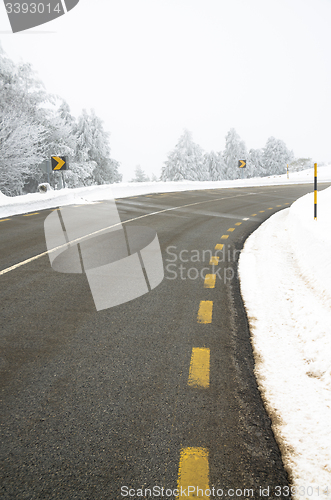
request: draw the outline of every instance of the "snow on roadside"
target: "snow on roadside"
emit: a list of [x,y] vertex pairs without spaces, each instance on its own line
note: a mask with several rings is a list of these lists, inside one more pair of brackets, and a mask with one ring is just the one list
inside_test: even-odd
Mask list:
[[327,499],[331,492],[331,269],[331,188],[318,192],[318,221],[313,220],[313,193],[308,194],[294,202],[292,206],[275,214],[262,224],[246,241],[239,260],[239,272],[242,294],[249,320],[255,359],[255,372],[263,400],[271,418],[274,433],[281,449],[283,460],[292,484],[297,490],[292,497],[298,500]]
[[[0,218],[61,206],[73,204],[84,204],[96,201],[114,198],[122,198],[152,193],[173,192],[202,189],[210,189],[273,185],[305,183],[313,183],[313,169],[308,169],[300,172],[291,173],[288,180],[286,174],[276,176],[252,178],[248,179],[240,179],[229,181],[205,181],[201,182],[195,181],[165,182],[127,183],[118,183],[110,185],[92,186],[72,189],[67,188],[56,191],[52,190],[47,192],[39,193],[32,193],[20,196],[10,197],[6,197],[0,190]],[[331,181],[331,164],[318,168],[318,178],[320,182],[327,181]]]

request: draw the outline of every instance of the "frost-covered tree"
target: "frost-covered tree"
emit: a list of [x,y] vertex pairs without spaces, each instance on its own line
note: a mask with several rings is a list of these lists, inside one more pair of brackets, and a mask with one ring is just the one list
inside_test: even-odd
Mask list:
[[246,147],[244,141],[240,137],[234,128],[231,128],[226,136],[226,140],[225,149],[223,153],[223,158],[225,162],[226,166],[226,171],[225,173],[226,179],[235,179],[240,177],[240,170],[238,166],[238,161],[247,159],[248,156]]
[[257,177],[266,175],[266,170],[263,165],[263,150],[259,149],[251,149],[249,150],[248,159],[248,168],[247,177]]
[[45,129],[40,123],[33,121],[25,114],[9,113],[0,111],[0,189],[5,195],[12,196],[22,194],[24,185],[30,173],[33,166],[39,164],[45,156]]
[[289,170],[290,172],[294,172],[303,170],[311,168],[313,168],[314,164],[313,160],[310,158],[299,158],[292,160],[289,164]]
[[[38,183],[47,178],[40,167],[42,161],[53,156],[68,156],[70,169],[65,175],[69,185],[73,186],[118,182],[122,179],[118,171],[119,163],[110,158],[109,134],[105,132],[101,120],[92,112],[89,116],[85,110],[78,122],[71,116],[68,104],[57,97],[47,93],[42,83],[37,77],[30,64],[15,65],[5,54],[0,44],[0,190],[9,195],[20,194],[24,191],[35,190]],[[56,174],[52,174],[51,179],[55,179]]]
[[188,130],[184,130],[184,132],[180,138],[173,151],[169,153],[168,158],[162,170],[161,180],[166,181],[193,180],[208,180],[208,172],[204,160],[204,153],[201,147],[197,144],[193,142],[192,135]]
[[209,176],[209,180],[218,181],[224,179],[226,167],[224,160],[221,154],[218,154],[213,151],[205,154],[205,162],[206,166]]
[[288,150],[284,142],[284,141],[277,139],[273,137],[269,137],[266,144],[265,148],[263,150],[263,166],[266,170],[267,175],[273,175],[282,174],[286,173],[286,167],[288,163],[292,161],[293,157],[293,152]]
[[92,109],[90,115],[84,110],[79,118],[76,128],[76,152],[75,159],[77,163],[82,165],[82,168],[88,168],[88,165],[94,164],[93,173],[91,183],[103,184],[105,183],[120,182],[122,178],[118,171],[119,166],[118,162],[110,158],[109,133],[103,130],[103,121],[97,116]]
[[76,147],[77,157],[83,160],[95,161],[97,164],[104,158],[108,158],[110,153],[109,140],[109,133],[104,131],[102,121],[101,119],[97,117],[93,109],[89,115],[84,108],[82,114],[79,118],[76,130]]
[[149,182],[149,178],[145,173],[139,164],[135,168],[135,175],[131,182]]
[[17,66],[7,57],[0,45],[0,188],[6,195],[13,195],[22,194],[24,185],[32,169],[43,160],[45,152],[46,128],[43,122],[44,114],[42,106],[48,99],[42,85],[35,77],[30,65],[21,65]]

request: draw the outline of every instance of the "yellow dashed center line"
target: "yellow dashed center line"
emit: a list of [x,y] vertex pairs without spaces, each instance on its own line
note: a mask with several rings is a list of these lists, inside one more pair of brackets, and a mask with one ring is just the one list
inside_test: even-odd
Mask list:
[[204,282],[204,288],[215,288],[216,276],[216,274],[206,274]]
[[263,213],[264,211],[265,210],[260,210],[259,213]]
[[226,239],[230,236],[228,235],[223,235],[222,234],[221,239]]
[[272,210],[273,208],[274,207],[269,207],[268,210]]
[[211,256],[210,260],[209,265],[218,265],[219,260],[219,256]]
[[256,216],[258,214],[251,214],[251,216]]
[[188,385],[192,387],[199,388],[209,388],[210,372],[210,348],[193,348],[192,351],[188,381]]
[[236,229],[234,228],[229,228],[228,231],[230,232],[232,232]]
[[215,246],[215,250],[222,250],[224,246],[224,244],[218,244]]
[[212,317],[213,301],[200,301],[199,309],[197,319],[198,323],[207,324],[211,323],[212,321]]
[[23,216],[30,216],[40,214],[37,212],[35,213],[23,214]]
[[283,205],[276,205],[276,207],[281,207]]
[[[179,494],[178,498],[190,498],[188,499],[197,498],[204,500],[209,499],[209,495],[206,497],[206,490],[209,490],[209,468],[208,451],[206,448],[198,447],[195,448],[191,447],[181,449],[178,476],[178,486]],[[200,491],[196,491],[198,487]]]
[[234,225],[238,226],[242,224],[241,222],[234,223],[236,224]]
[[11,220],[12,219],[8,218],[6,219],[1,219],[0,222]]

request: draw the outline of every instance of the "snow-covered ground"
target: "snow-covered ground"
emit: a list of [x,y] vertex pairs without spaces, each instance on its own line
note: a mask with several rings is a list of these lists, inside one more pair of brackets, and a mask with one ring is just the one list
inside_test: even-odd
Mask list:
[[[313,221],[313,193],[309,194],[298,200],[289,208],[275,214],[259,227],[247,240],[238,262],[243,296],[249,319],[256,362],[256,376],[266,406],[272,419],[274,432],[282,452],[284,463],[297,490],[293,497],[298,500],[319,499],[328,499],[331,493],[331,276],[331,187],[318,194],[318,220]],[[0,193],[0,218],[64,205],[88,203],[109,198],[121,198],[143,194],[189,190],[299,183],[306,182],[313,183],[313,169],[290,174],[289,180],[286,175],[244,180],[212,182],[164,182],[115,184],[111,186],[99,186],[38,193],[10,198]],[[331,165],[318,168],[318,181],[331,181]]]
[[272,420],[274,433],[279,443],[285,465],[297,492],[292,496],[296,499],[325,499],[331,496],[331,188],[318,192],[318,206],[317,221],[313,217],[313,192],[295,201],[290,208],[278,212],[262,224],[246,241],[239,260],[239,271],[242,293],[249,320],[256,365],[255,372],[261,393]]
[[[286,174],[277,176],[226,181],[210,181],[200,182],[192,181],[170,182],[126,183],[70,189],[64,189],[56,191],[50,191],[43,193],[33,193],[21,196],[12,197],[8,197],[2,194],[0,189],[0,218],[44,209],[73,204],[80,204],[112,198],[122,198],[151,193],[170,192],[203,189],[210,189],[287,184],[306,183],[313,183],[313,169],[308,169],[303,171],[290,174],[290,178],[288,180]],[[326,181],[331,181],[331,165],[319,167],[318,172],[318,178],[319,182]]]

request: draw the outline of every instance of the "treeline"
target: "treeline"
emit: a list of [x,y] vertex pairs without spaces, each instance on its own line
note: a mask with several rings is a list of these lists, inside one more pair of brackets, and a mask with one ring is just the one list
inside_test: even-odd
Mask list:
[[238,160],[246,160],[246,167],[243,172],[244,178],[282,174],[286,173],[286,167],[288,163],[291,171],[301,170],[312,166],[312,160],[303,158],[294,161],[294,153],[288,149],[283,141],[272,137],[268,139],[264,148],[247,150],[246,145],[233,127],[227,132],[224,152],[206,152],[197,144],[193,141],[191,132],[185,130],[174,149],[170,152],[162,170],[161,181],[178,181],[182,180],[201,181],[209,180],[214,181],[241,178],[242,172],[238,165]]
[[[70,169],[65,174],[67,187],[76,187],[97,184],[120,182],[122,178],[118,171],[119,163],[110,157],[109,134],[103,128],[103,124],[93,110],[89,113],[84,109],[77,120],[71,115],[68,104],[62,99],[46,92],[43,84],[36,76],[30,64],[16,64],[7,57],[0,44],[0,191],[4,194],[12,196],[36,191],[38,184],[47,181],[47,176],[40,167],[41,163],[52,156],[68,156]],[[52,173],[50,182],[54,186],[59,180],[60,173]]]

